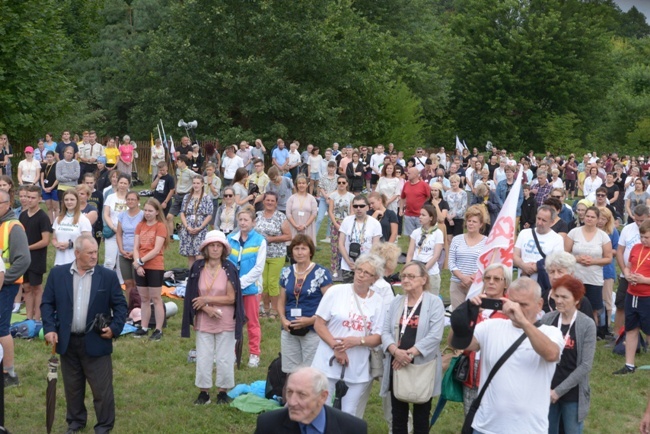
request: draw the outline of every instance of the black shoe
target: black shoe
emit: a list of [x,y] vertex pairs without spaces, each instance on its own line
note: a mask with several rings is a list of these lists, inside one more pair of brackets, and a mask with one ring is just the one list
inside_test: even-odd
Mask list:
[[139,338],[146,337],[148,334],[148,330],[149,329],[145,330],[141,327],[139,327],[134,333],[134,338]]
[[194,405],[206,405],[211,403],[210,397],[208,393],[203,391],[202,390],[199,394],[198,398],[194,401]]
[[163,335],[161,331],[157,329],[152,333],[152,334],[149,339],[151,341],[159,341],[161,340]]
[[82,432],[79,430],[71,429],[71,428],[67,430],[65,434],[76,434]]
[[13,377],[8,374],[10,373],[5,372],[3,373],[4,381],[4,387],[7,388],[18,386],[20,383],[17,375],[13,376]]
[[226,392],[219,392],[217,396],[217,400],[216,402],[218,405],[223,404],[230,404],[231,401],[232,403],[232,398],[229,397]]
[[627,365],[624,366],[624,367],[618,370],[613,372],[613,375],[623,375],[635,373],[636,367],[630,367]]

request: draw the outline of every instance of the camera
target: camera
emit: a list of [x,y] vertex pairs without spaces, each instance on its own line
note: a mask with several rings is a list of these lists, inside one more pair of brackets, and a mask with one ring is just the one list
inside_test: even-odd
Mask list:
[[484,298],[481,303],[481,307],[485,309],[498,310],[502,310],[503,306],[503,301],[499,299],[494,299]]

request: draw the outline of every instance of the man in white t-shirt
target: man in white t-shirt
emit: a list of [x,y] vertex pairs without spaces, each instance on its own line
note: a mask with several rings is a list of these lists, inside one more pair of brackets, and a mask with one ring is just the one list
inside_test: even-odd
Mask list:
[[226,156],[222,160],[222,164],[224,180],[224,187],[231,185],[235,175],[236,170],[241,167],[244,167],[244,162],[242,158],[235,153],[235,146],[231,145],[226,148]]
[[354,274],[354,263],[357,257],[361,255],[369,252],[373,245],[379,243],[382,234],[381,225],[375,218],[367,215],[369,204],[367,198],[361,195],[357,195],[353,200],[352,205],[353,214],[346,217],[341,223],[339,231],[339,253],[342,255],[341,264],[342,275],[344,283],[352,283]]
[[554,208],[547,205],[543,205],[538,208],[536,218],[536,224],[535,228],[524,229],[519,234],[516,241],[514,251],[514,264],[519,270],[520,275],[526,275],[537,282],[537,262],[543,258],[537,247],[532,231],[534,231],[545,256],[555,251],[564,251],[564,241],[562,236],[551,230],[551,226],[556,216],[556,212]]
[[[480,322],[475,329],[467,350],[481,352],[481,362],[480,391],[484,386],[485,382],[494,366],[501,357],[524,332],[527,337],[507,360],[495,375],[486,390],[472,424],[475,433],[488,434],[497,434],[544,433],[548,432],[548,411],[550,403],[551,382],[564,345],[564,340],[558,327],[547,325],[535,326],[536,319],[542,308],[543,302],[539,285],[530,278],[522,277],[513,282],[508,289],[508,298],[502,298],[503,304],[502,312],[508,316],[509,320],[490,320]],[[476,304],[482,303],[480,295],[469,302]],[[451,332],[449,340],[458,346]]]
[[372,171],[371,178],[371,186],[374,188],[376,185],[381,174],[382,167],[384,163],[384,159],[385,155],[383,145],[377,145],[375,148],[375,153],[371,156],[370,161],[370,166]]
[[627,224],[622,230],[620,234],[616,255],[615,257],[621,271],[615,299],[616,312],[614,329],[614,333],[618,336],[618,332],[625,323],[624,305],[628,287],[628,283],[622,271],[628,263],[630,254],[632,247],[640,242],[640,235],[639,228],[650,215],[650,208],[642,204],[636,206],[633,210],[633,217],[634,222]]

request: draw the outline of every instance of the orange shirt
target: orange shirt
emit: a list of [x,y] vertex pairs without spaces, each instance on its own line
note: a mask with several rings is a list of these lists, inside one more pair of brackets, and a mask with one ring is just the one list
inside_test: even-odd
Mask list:
[[[640,274],[645,277],[650,277],[650,248],[644,248],[641,243],[637,244],[631,249],[628,263],[631,272]],[[650,297],[650,284],[638,284],[634,285],[629,283],[627,292],[633,296],[644,297]]]
[[[157,221],[150,227],[144,219],[136,226],[135,234],[139,236],[139,257],[141,258],[153,250],[155,246],[156,237],[168,237],[166,225]],[[164,270],[164,252],[162,250],[152,259],[146,262],[143,268],[153,270]]]

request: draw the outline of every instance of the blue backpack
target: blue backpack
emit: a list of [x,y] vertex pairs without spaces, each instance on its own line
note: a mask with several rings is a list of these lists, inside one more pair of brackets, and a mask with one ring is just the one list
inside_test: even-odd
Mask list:
[[[613,349],[613,353],[620,355],[625,356],[625,345],[626,333],[624,330],[624,326],[620,331],[619,336],[616,341]],[[638,341],[636,352],[637,355],[642,352],[647,353],[647,343],[643,336],[641,332],[639,332]]]
[[22,321],[18,322],[11,325],[10,330],[12,337],[17,338],[30,339],[34,338],[38,336],[42,328],[42,322],[29,319]]

